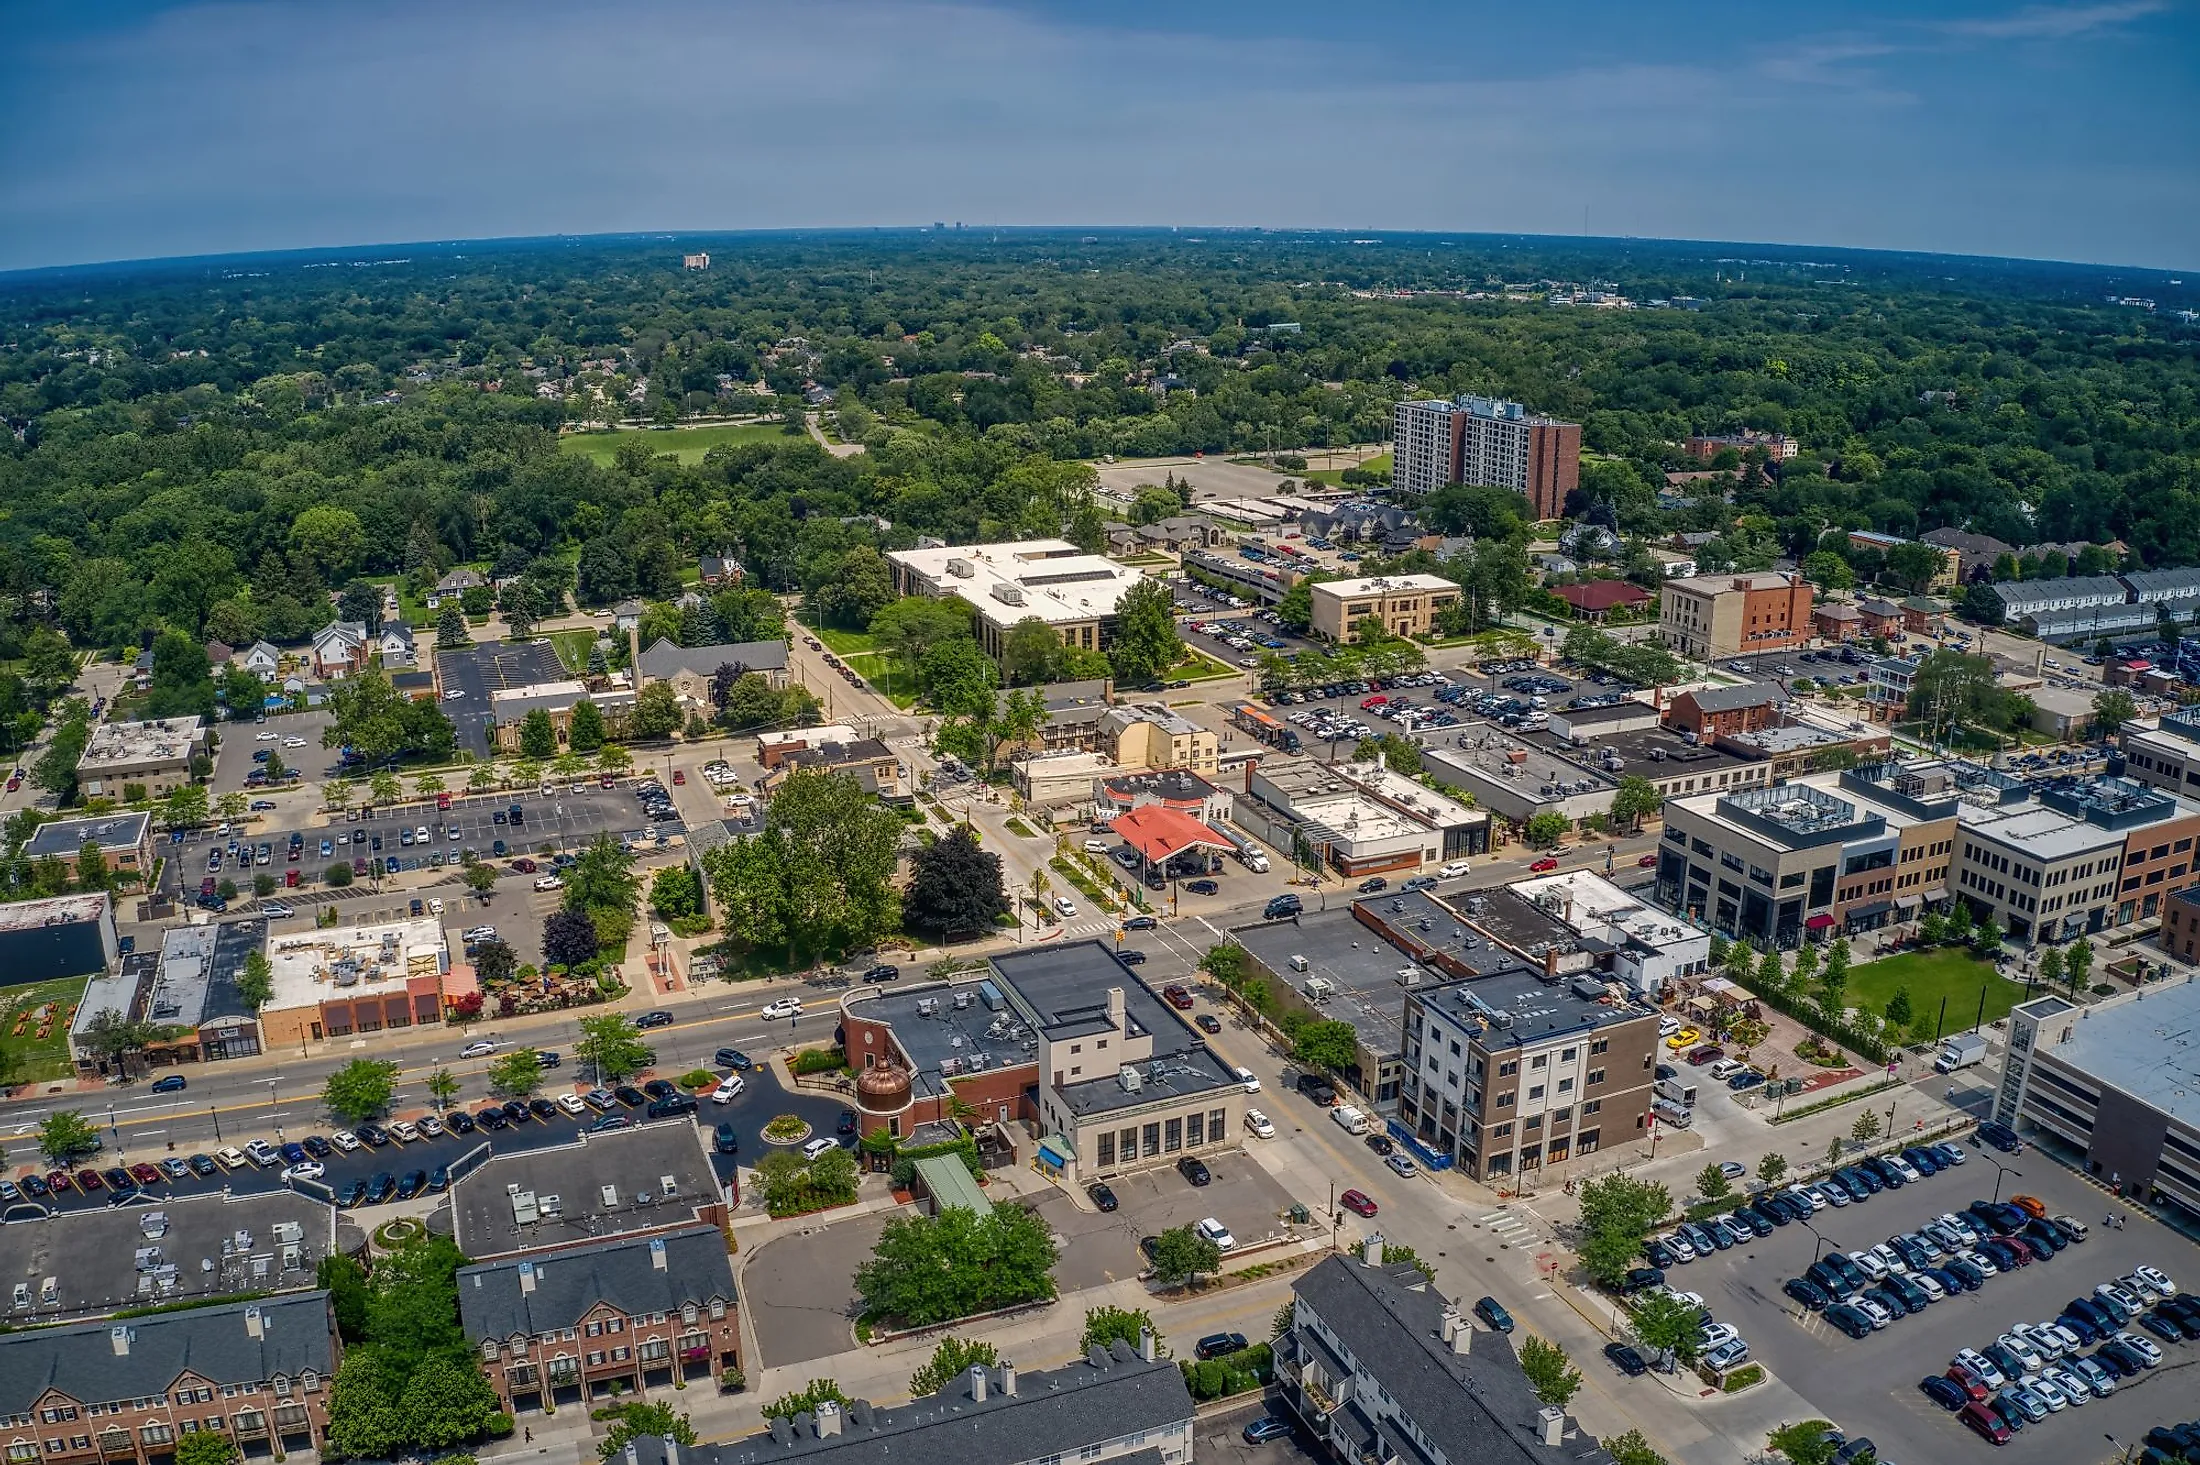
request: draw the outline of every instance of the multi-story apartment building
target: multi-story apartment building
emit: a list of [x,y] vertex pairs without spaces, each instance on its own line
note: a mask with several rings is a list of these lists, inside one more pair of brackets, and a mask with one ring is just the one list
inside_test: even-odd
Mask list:
[[2123,725],[2120,733],[2121,751],[2125,767],[2119,771],[2112,762],[2110,769],[2171,793],[2200,799],[2200,713],[2182,712],[2165,714],[2158,719],[2136,719]]
[[130,785],[143,785],[148,796],[158,798],[190,780],[192,757],[205,751],[208,733],[196,715],[139,722],[104,722],[94,724],[76,770],[82,794],[120,799]]
[[457,1280],[461,1322],[504,1409],[519,1414],[617,1392],[642,1396],[739,1367],[740,1326],[726,1238],[716,1227],[700,1226],[555,1250],[542,1250],[460,1269]]
[[1190,1465],[1196,1409],[1176,1361],[1159,1356],[1150,1330],[1137,1348],[1119,1340],[1110,1348],[1093,1347],[1082,1360],[1048,1371],[1020,1374],[1013,1361],[973,1366],[930,1395],[888,1408],[860,1399],[772,1420],[768,1431],[723,1443],[684,1447],[660,1436],[641,1436],[628,1448],[630,1465],[779,1465],[788,1461],[829,1465],[916,1465],[920,1462],[960,1461],[968,1465],[1035,1465],[1126,1460],[1135,1465]]
[[2013,1008],[2009,1021],[2009,1043],[1993,1114],[2004,1125],[2025,1127],[2069,1153],[2097,1180],[2145,1203],[2174,1206],[2200,1220],[2200,1111],[2192,1097],[2200,1088],[2200,984],[2189,976],[2171,985],[2158,984],[2082,1007],[2061,996],[2042,996]]
[[1581,426],[1531,413],[1520,403],[1469,395],[1450,400],[1423,400],[1400,403],[1394,412],[1393,485],[1422,494],[1456,483],[1508,488],[1526,495],[1540,520],[1560,517],[1567,496],[1578,486]]
[[171,1461],[181,1436],[204,1431],[224,1433],[250,1458],[325,1445],[330,1387],[341,1354],[327,1291],[313,1291],[134,1318],[33,1329],[0,1335],[0,1430],[8,1461],[154,1465]]
[[1699,660],[1714,660],[1752,653],[1785,651],[1806,645],[1813,632],[1813,589],[1798,574],[1763,572],[1751,574],[1696,576],[1665,581],[1660,592],[1660,631],[1669,647]]
[[1815,774],[1787,784],[1678,799],[1667,803],[1656,887],[1660,904],[1689,915],[1727,936],[1752,938],[1785,948],[1845,931],[1872,929],[1945,901],[1961,793],[1973,783],[1997,798],[2022,786],[1982,769],[1923,760],[1862,766],[1842,772]]
[[1464,592],[1458,584],[1429,573],[1316,582],[1311,591],[1311,630],[1317,635],[1335,644],[1358,640],[1361,620],[1372,617],[1381,623],[1388,634],[1405,637],[1427,634],[1439,612],[1459,602]]
[[1517,966],[1477,977],[1407,990],[1402,1029],[1403,1078],[1397,1120],[1429,1150],[1452,1156],[1461,1171],[1479,1182],[1514,1175],[1596,1152],[1606,1140],[1630,1141],[1643,1132],[1650,1108],[1657,1038],[1657,1012],[1612,995],[1606,982],[1592,977],[1562,978],[1554,971]]
[[1294,1286],[1290,1328],[1274,1342],[1275,1366],[1284,1401],[1336,1460],[1367,1465],[1611,1465],[1612,1457],[1558,1408],[1541,1404],[1505,1334],[1476,1331],[1470,1317],[1446,1298],[1412,1264],[1386,1263],[1380,1235],[1368,1239],[1365,1261],[1334,1255],[1305,1274]]
[[1113,645],[1117,609],[1125,593],[1144,578],[1140,571],[1087,552],[1064,540],[1036,540],[973,546],[941,546],[893,552],[887,555],[899,593],[958,598],[972,609],[978,642],[990,655],[999,657],[1007,633],[1023,620],[1036,619],[1057,633],[1064,645],[1101,651]]
[[1211,777],[1218,771],[1220,744],[1218,734],[1158,704],[1112,707],[1101,716],[1099,734],[1102,746],[1123,770],[1186,770]]

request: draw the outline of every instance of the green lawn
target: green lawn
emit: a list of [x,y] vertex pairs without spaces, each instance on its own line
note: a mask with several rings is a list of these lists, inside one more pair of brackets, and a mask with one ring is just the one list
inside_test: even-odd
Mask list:
[[584,629],[552,632],[547,634],[565,668],[577,677],[585,675],[590,651],[599,633],[593,630]]
[[[68,1053],[68,1033],[72,1010],[81,998],[88,981],[79,977],[0,989],[0,1051],[6,1054],[5,1070],[9,1081],[20,1083],[69,1077],[75,1070]],[[42,1041],[35,1037],[38,1025],[34,1015],[19,1038],[15,1034],[18,1018],[34,1014],[49,1002],[56,1005],[47,1037]]]
[[627,437],[646,436],[655,452],[674,454],[683,465],[698,463],[710,449],[721,444],[748,442],[784,443],[792,439],[778,423],[742,423],[663,429],[620,429],[611,431],[565,434],[560,439],[561,449],[589,457],[602,466],[610,466],[619,443]]
[[1209,654],[1187,645],[1187,657],[1161,674],[1164,680],[1184,680],[1197,681],[1238,676],[1241,669],[1227,665]]
[[1881,1011],[1896,989],[1907,986],[1914,1012],[1937,1017],[1943,996],[1948,1001],[1947,1030],[1969,1027],[1977,1018],[1982,980],[1986,991],[1985,1018],[1990,1020],[2004,1016],[2023,995],[2023,986],[1998,975],[1990,963],[1976,960],[1958,948],[1942,948],[1924,951],[1913,951],[1851,968],[1846,988],[1849,1004]]
[[[1311,468],[1300,476],[1304,479],[1334,487],[1341,487],[1342,468],[1321,469]],[[1371,472],[1390,472],[1393,458],[1391,453],[1385,452],[1357,465]],[[1305,450],[1310,465],[1320,460],[1319,450]]]
[[859,651],[844,656],[845,663],[871,686],[903,710],[907,710],[917,699],[912,677],[902,670],[897,659],[878,651]]

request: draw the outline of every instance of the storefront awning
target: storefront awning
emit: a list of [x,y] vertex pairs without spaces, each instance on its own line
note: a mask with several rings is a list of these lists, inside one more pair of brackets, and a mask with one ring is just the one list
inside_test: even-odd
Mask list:
[[1851,923],[1885,914],[1893,909],[1892,903],[1885,901],[1874,901],[1847,911],[1847,918]]
[[1907,894],[1895,897],[1894,906],[1898,909],[1907,910],[1918,905],[1921,898],[1915,894]]
[[1808,918],[1805,923],[1806,928],[1812,930],[1822,930],[1830,928],[1836,924],[1832,916],[1822,913]]

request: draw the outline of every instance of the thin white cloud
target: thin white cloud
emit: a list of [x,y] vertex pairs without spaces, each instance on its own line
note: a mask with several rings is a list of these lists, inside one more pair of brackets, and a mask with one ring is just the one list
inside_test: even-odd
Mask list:
[[2041,40],[2069,39],[2122,27],[2130,22],[2170,10],[2169,0],[2112,0],[2108,3],[2075,6],[2031,5],[2005,16],[1943,23],[1939,28],[1947,34],[1988,39]]

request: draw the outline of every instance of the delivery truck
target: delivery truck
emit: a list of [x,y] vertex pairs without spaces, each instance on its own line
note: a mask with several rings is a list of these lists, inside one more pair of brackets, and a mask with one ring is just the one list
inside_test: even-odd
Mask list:
[[1945,1040],[1943,1048],[1933,1065],[1934,1071],[1944,1074],[1979,1063],[1987,1056],[1987,1043],[1982,1036],[1975,1034],[1959,1034]]

